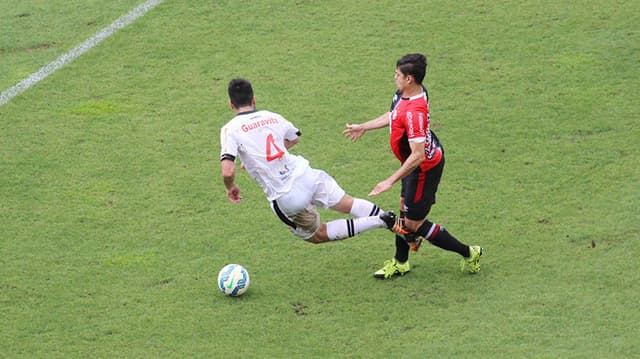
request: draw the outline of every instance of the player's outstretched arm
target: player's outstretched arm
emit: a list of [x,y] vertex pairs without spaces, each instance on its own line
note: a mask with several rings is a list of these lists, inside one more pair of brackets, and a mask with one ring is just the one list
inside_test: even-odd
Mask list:
[[342,133],[347,137],[353,142],[357,141],[366,132],[370,130],[374,130],[388,126],[389,112],[387,112],[374,119],[361,124],[346,124],[346,128]]

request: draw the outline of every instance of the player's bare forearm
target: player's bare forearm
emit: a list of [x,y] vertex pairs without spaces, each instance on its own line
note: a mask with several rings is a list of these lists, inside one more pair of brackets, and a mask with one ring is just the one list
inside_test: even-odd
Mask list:
[[381,128],[383,128],[389,125],[389,112],[387,112],[372,120],[368,121],[363,124],[365,131],[373,130]]
[[342,133],[347,137],[353,142],[357,141],[365,132],[381,128],[388,126],[388,119],[389,113],[387,112],[374,119],[361,124],[346,124],[346,129]]
[[387,191],[397,182],[408,175],[420,165],[425,160],[424,149],[424,142],[415,143],[417,142],[410,142],[410,145],[412,152],[399,169],[394,172],[393,174],[383,181],[377,184],[369,194],[369,196],[374,196]]
[[400,168],[393,173],[389,178],[394,183],[400,180],[408,175],[418,167],[424,158],[424,156],[421,158],[417,156],[410,155]]
[[234,183],[235,177],[235,162],[229,159],[223,159],[220,164],[221,166],[221,173],[225,187],[228,191]]
[[403,165],[390,176],[376,185],[373,190],[369,194],[369,196],[374,196],[387,191],[391,189],[395,183],[399,181],[406,176],[412,172],[416,167],[409,163],[408,164],[410,157]]
[[231,189],[235,184],[235,176],[223,176],[223,182],[227,191]]
[[398,170],[391,176],[395,179],[394,183],[410,174],[413,171],[425,160],[424,146],[424,142],[409,142],[411,152],[409,156]]
[[227,159],[221,161],[221,169],[223,181],[225,188],[227,197],[230,201],[234,203],[238,203],[242,198],[240,194],[240,189],[235,183],[235,162]]

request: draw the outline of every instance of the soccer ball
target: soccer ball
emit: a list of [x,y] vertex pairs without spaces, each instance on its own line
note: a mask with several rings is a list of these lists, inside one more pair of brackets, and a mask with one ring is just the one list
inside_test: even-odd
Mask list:
[[238,264],[228,264],[221,269],[218,275],[218,288],[225,294],[231,296],[240,296],[249,288],[250,282],[249,274],[244,267]]

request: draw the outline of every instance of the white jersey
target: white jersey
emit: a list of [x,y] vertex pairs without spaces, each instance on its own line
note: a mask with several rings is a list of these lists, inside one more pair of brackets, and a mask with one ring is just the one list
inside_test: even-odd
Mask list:
[[255,181],[259,184],[270,201],[274,200],[287,193],[291,190],[294,180],[305,172],[309,167],[309,163],[305,158],[289,153],[284,143],[285,140],[292,141],[299,137],[300,131],[280,115],[269,111],[262,110],[240,113],[223,127],[220,134],[221,152],[221,159],[230,158],[234,160],[239,156],[247,171]]

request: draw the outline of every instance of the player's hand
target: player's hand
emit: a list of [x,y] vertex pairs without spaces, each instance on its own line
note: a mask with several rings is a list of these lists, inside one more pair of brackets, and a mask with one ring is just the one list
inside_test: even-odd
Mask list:
[[242,198],[240,194],[240,189],[237,185],[233,185],[231,188],[226,191],[227,193],[227,197],[232,203],[236,204],[240,202]]
[[377,184],[373,189],[368,195],[369,196],[375,196],[391,189],[393,184],[385,180]]
[[350,139],[353,142],[357,141],[366,131],[364,128],[365,127],[360,124],[346,124],[346,129],[341,133]]

